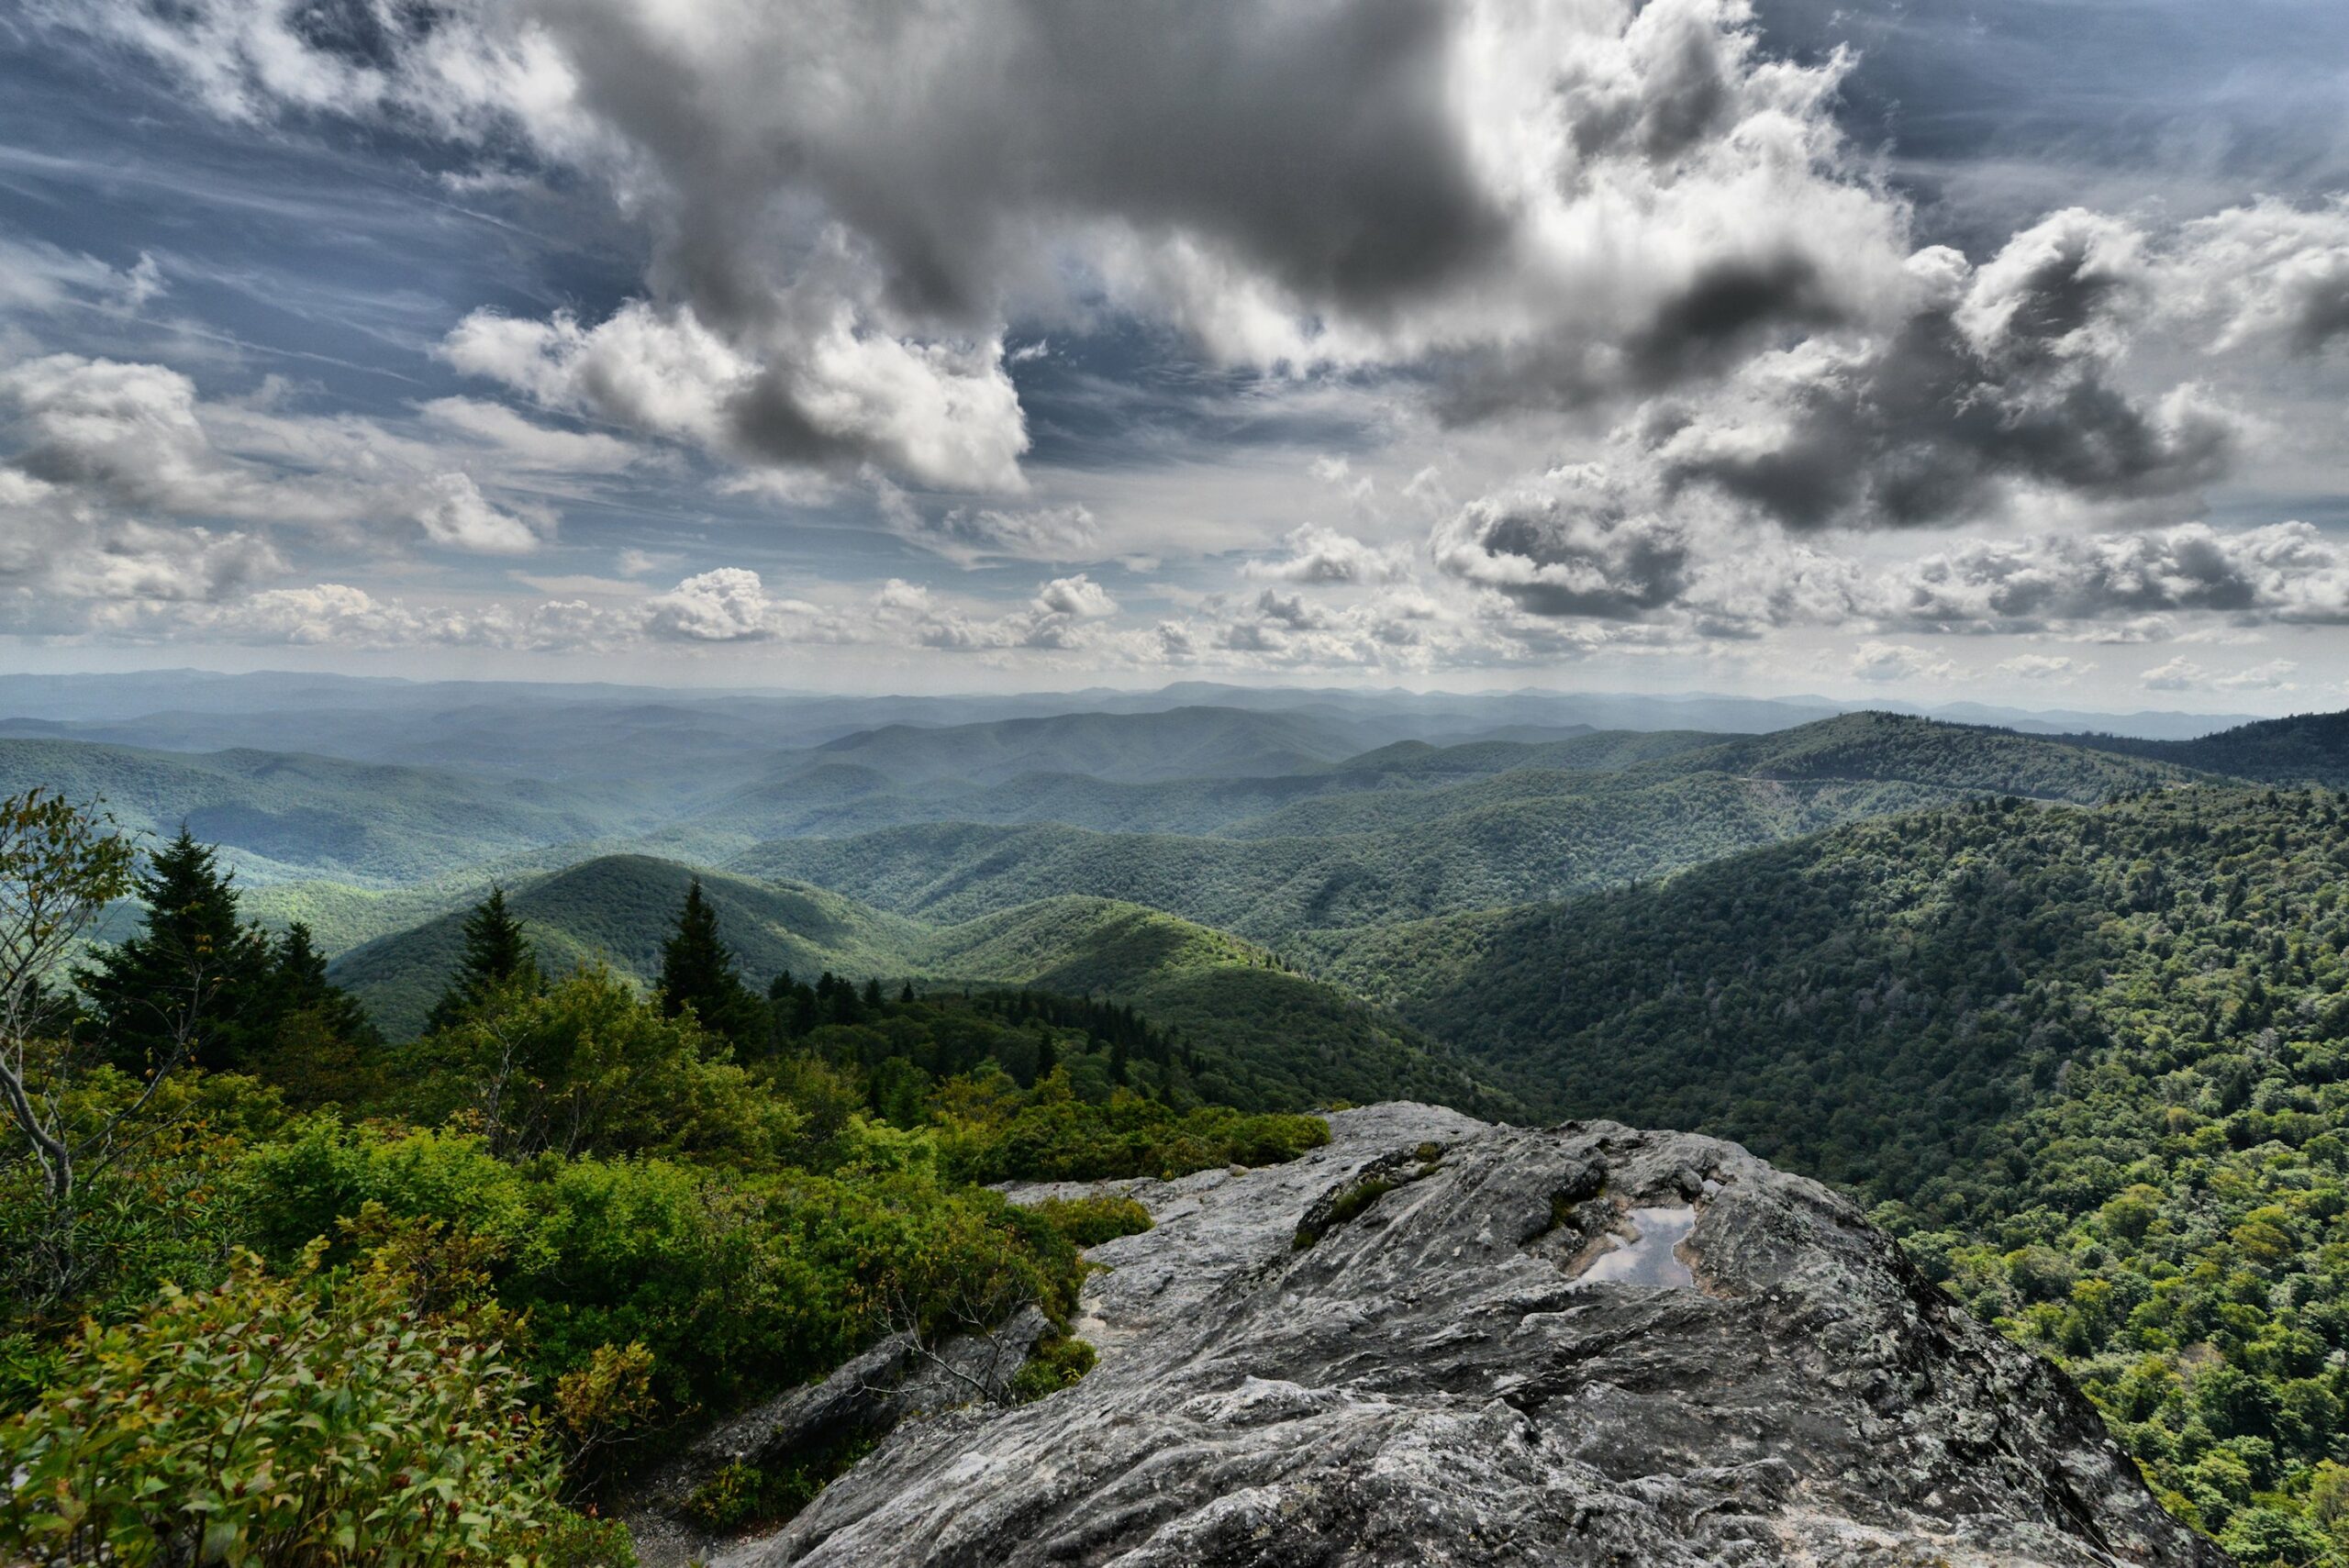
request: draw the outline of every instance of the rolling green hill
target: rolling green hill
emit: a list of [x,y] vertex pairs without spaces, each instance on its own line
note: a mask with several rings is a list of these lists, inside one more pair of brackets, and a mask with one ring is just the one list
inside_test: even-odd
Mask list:
[[915,959],[930,976],[1105,995],[1133,1006],[1152,1022],[1231,1056],[1230,1077],[1203,1076],[1201,1092],[1242,1106],[1294,1107],[1339,1099],[1419,1098],[1504,1116],[1517,1109],[1511,1098],[1468,1073],[1458,1059],[1335,986],[1288,972],[1264,949],[1154,909],[1103,899],[1063,896],[936,930],[915,948]]
[[892,828],[847,840],[795,840],[761,845],[731,862],[745,873],[812,882],[906,914],[943,920],[963,919],[1049,897],[1077,894],[1138,902],[1266,940],[1309,927],[1361,925],[1528,901],[1638,879],[1848,819],[1951,798],[1908,785],[1784,784],[1709,775],[1659,780],[1643,788],[1596,787],[1569,774],[1510,775],[1432,804],[1415,792],[1337,799],[1297,808],[1308,827],[1341,828],[1366,820],[1401,823],[1378,832],[1326,831],[1263,838],[1098,833],[1051,824],[1004,828],[957,822]]
[[2303,715],[2251,723],[2190,740],[2149,740],[2099,733],[2065,737],[2085,747],[2266,783],[2315,784],[2336,788],[2349,785],[2349,711]]
[[1196,706],[1141,715],[1088,712],[930,728],[896,725],[843,737],[817,748],[805,762],[787,757],[787,769],[850,763],[908,785],[939,781],[984,784],[1033,773],[1074,773],[1115,783],[1225,776],[1264,776],[1308,771],[1360,752],[1372,729],[1339,719]]
[[[509,890],[509,904],[550,967],[559,970],[596,959],[640,980],[658,971],[661,951],[694,871],[675,862],[638,855],[613,855],[546,874]],[[910,973],[908,953],[922,928],[817,888],[771,885],[721,873],[704,873],[705,893],[717,908],[729,943],[760,984],[779,970],[808,976],[827,968],[855,974]],[[413,928],[356,947],[334,960],[331,975],[360,996],[389,1036],[405,1039],[418,1029],[462,951],[462,909],[451,909]]]
[[[1101,833],[1054,824],[1001,827],[959,822],[899,827],[847,839],[783,840],[758,846],[731,863],[748,873],[813,882],[907,915],[951,921],[1067,894],[1131,900],[1269,941],[1308,928],[1370,925],[1531,902],[1660,875],[1727,854],[1849,822],[1994,792],[2082,801],[2189,777],[2178,769],[2018,735],[1866,713],[1725,744],[1713,737],[1588,737],[1537,747],[1390,748],[1334,773],[1346,780],[1466,776],[1464,782],[1317,793],[1204,835]],[[1618,771],[1526,767],[1480,777],[1470,769],[1521,756],[1618,761],[1644,751],[1649,755]],[[1445,762],[1457,751],[1478,761]]]
[[[718,910],[722,934],[755,986],[785,970],[805,980],[826,969],[856,979],[1039,986],[1133,1005],[1155,1023],[1225,1058],[1202,1090],[1242,1106],[1299,1106],[1330,1100],[1415,1096],[1505,1114],[1515,1101],[1469,1074],[1455,1057],[1330,984],[1288,973],[1264,949],[1159,911],[1100,899],[1058,898],[959,926],[933,927],[877,911],[819,889],[703,872],[704,893]],[[604,857],[518,885],[508,902],[546,962],[557,969],[598,959],[641,982],[654,974],[693,871],[683,864],[634,854]],[[460,909],[343,953],[331,974],[359,995],[394,1039],[414,1034],[456,962],[462,943]]]
[[323,876],[383,886],[466,868],[496,855],[607,834],[640,816],[625,791],[576,789],[426,769],[354,762],[308,755],[248,751],[184,754],[62,740],[0,740],[0,797],[39,785],[80,800],[101,797],[123,827],[167,837],[184,823],[200,839],[221,845],[246,883]]
[[1879,712],[1860,712],[1764,735],[1741,738],[1647,764],[1644,771],[1668,773],[1712,772],[1784,781],[1899,781],[1969,794],[2006,795],[2076,803],[2099,802],[2117,792],[2190,780],[2192,768],[2158,756],[2123,757],[2055,739]]

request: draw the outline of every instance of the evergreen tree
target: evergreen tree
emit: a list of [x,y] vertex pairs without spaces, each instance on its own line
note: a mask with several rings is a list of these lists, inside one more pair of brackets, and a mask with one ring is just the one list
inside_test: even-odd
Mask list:
[[184,1057],[208,1071],[242,1064],[265,1040],[276,1005],[276,956],[263,932],[239,923],[232,874],[217,867],[213,849],[197,843],[184,825],[176,839],[153,855],[137,887],[147,912],[143,930],[117,945],[98,951],[90,966],[73,972],[106,1060],[130,1073],[143,1073],[157,1063]]
[[734,1040],[746,1043],[757,1038],[767,1011],[741,981],[735,958],[720,938],[717,912],[704,894],[698,876],[691,881],[674,934],[664,944],[657,991],[664,1016],[676,1017],[690,1005],[702,1025]]
[[281,1089],[290,1106],[303,1110],[332,1102],[351,1106],[365,1103],[382,1090],[381,1036],[358,999],[328,979],[325,962],[306,925],[296,922],[276,942],[265,1039],[258,1039],[246,1066]]
[[487,897],[470,913],[463,923],[464,950],[458,967],[427,1019],[427,1032],[437,1032],[458,1023],[493,995],[508,993],[534,995],[542,993],[546,984],[538,959],[518,921],[510,913],[501,886],[494,885]]
[[312,933],[305,922],[294,922],[277,942],[274,958],[274,1011],[280,1018],[297,1013],[314,1015],[331,1033],[352,1043],[372,1047],[381,1042],[374,1026],[357,998],[328,978],[326,960],[317,948]]

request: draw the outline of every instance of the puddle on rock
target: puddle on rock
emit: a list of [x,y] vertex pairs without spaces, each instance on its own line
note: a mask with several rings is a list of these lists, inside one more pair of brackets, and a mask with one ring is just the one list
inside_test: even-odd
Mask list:
[[1616,1239],[1614,1247],[1593,1261],[1578,1277],[1581,1282],[1622,1284],[1658,1288],[1693,1288],[1697,1283],[1691,1268],[1675,1255],[1675,1249],[1691,1234],[1696,1218],[1695,1208],[1681,1207],[1631,1207],[1627,1217],[1636,1234],[1631,1240]]

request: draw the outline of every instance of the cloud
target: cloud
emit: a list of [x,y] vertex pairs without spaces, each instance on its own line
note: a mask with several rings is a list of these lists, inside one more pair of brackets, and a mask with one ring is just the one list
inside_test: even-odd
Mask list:
[[0,373],[0,395],[17,412],[14,467],[53,486],[86,492],[115,505],[246,517],[267,509],[260,503],[261,480],[218,454],[198,417],[195,384],[184,375],[159,365],[120,362],[59,354],[21,362]]
[[1083,573],[1072,577],[1052,580],[1039,592],[1034,602],[1035,607],[1042,613],[1085,618],[1097,618],[1114,615],[1119,607],[1115,600]]
[[646,628],[655,638],[700,642],[729,642],[768,639],[776,635],[773,606],[757,573],[745,568],[722,568],[686,578],[673,590],[647,600]]
[[2093,665],[2065,656],[2036,654],[2022,654],[2002,662],[1996,666],[1998,673],[2016,679],[2060,684],[2067,684],[2074,678],[2094,669]]
[[1050,561],[1070,560],[1091,552],[1098,542],[1098,528],[1093,514],[1082,505],[1010,510],[990,507],[953,507],[933,522],[924,523],[907,502],[903,509],[910,536],[966,560],[996,557]]
[[1945,681],[1955,673],[1953,662],[1909,645],[1871,639],[1862,642],[1850,658],[1849,670],[1855,678],[1873,683]]
[[1002,369],[1000,342],[917,342],[872,329],[854,299],[824,297],[815,284],[802,282],[762,335],[725,337],[705,324],[690,302],[663,308],[634,300],[592,328],[565,314],[535,322],[476,311],[451,331],[440,351],[458,370],[503,383],[551,408],[584,413],[752,465],[842,471],[874,462],[928,484],[962,490],[1023,490],[1017,460],[1029,444],[1017,396]]
[[929,589],[892,578],[874,597],[874,607],[887,630],[915,646],[948,652],[1000,652],[1015,650],[1066,651],[1097,648],[1107,629],[1101,625],[1121,608],[1113,596],[1084,573],[1044,582],[1024,607],[991,617],[942,605]]
[[[290,415],[273,407],[273,384],[242,403],[204,399],[189,376],[162,365],[53,354],[0,368],[0,401],[13,445],[5,470],[39,483],[43,506],[100,541],[134,526],[150,541],[171,524],[193,524],[217,540],[220,523],[299,528],[327,534],[361,525],[397,531],[440,547],[483,553],[527,554],[555,530],[554,516],[540,506],[499,505],[440,448],[394,433],[368,420]],[[559,449],[545,444],[602,440],[539,428],[506,412],[448,399],[427,411],[433,424],[462,429],[488,472],[517,456],[523,470],[536,470]],[[608,458],[605,446],[590,444],[584,454]],[[583,455],[577,446],[559,446],[567,456]]]
[[545,6],[461,0],[353,40],[279,7],[201,0],[165,12],[118,0],[41,15],[145,51],[228,118],[331,114],[435,133],[488,164],[529,154],[609,185],[652,246],[640,296],[599,322],[473,316],[446,342],[451,362],[538,398],[758,465],[825,470],[870,462],[944,489],[1017,490],[1026,424],[1004,365],[1008,321],[1083,325],[1098,306],[1173,328],[1219,364],[1263,369],[1443,367],[1455,407],[1547,406],[1629,380],[1649,386],[1713,367],[1784,328],[1868,319],[1898,283],[1907,215],[1843,150],[1830,108],[1846,61],[1798,64],[1764,56],[1746,0],[1398,0],[1073,8],[1047,0],[965,0],[905,10],[820,0],[779,10],[617,0]]
[[1409,575],[1409,553],[1402,549],[1373,547],[1357,539],[1322,526],[1308,524],[1292,531],[1282,540],[1287,554],[1275,560],[1249,560],[1241,569],[1246,575],[1283,582],[1319,584],[1362,584],[1395,582]]
[[2146,671],[2140,677],[2141,684],[2148,689],[2161,691],[2204,689],[2221,691],[2290,691],[2298,687],[2288,677],[2299,667],[2295,662],[2280,658],[2220,676],[2181,654]]
[[451,396],[429,400],[418,407],[427,423],[458,434],[493,450],[519,470],[567,474],[618,473],[637,462],[643,455],[636,445],[607,435],[555,428],[530,421],[504,405],[471,398]]
[[[437,475],[423,484],[423,499],[415,517],[431,543],[478,553],[524,554],[539,548],[539,529],[528,520],[490,505],[470,476],[459,472]],[[539,527],[550,526],[542,517]]]
[[168,289],[156,261],[144,252],[129,269],[117,269],[97,259],[36,239],[0,237],[0,313],[42,315],[78,306],[134,312]]
[[2349,335],[2349,198],[2336,196],[2316,206],[2298,206],[2268,197],[2186,224],[2165,269],[2174,311],[2202,316],[2216,331],[2211,346],[2221,351],[2247,347],[2277,347],[2292,355],[2310,357]]
[[2124,224],[2072,209],[2020,234],[1978,270],[1949,250],[1922,250],[1909,261],[1910,300],[1898,323],[1865,339],[1816,338],[1751,359],[1716,394],[1654,403],[1618,434],[1625,466],[1668,495],[1702,488],[1788,528],[1913,527],[1999,516],[2019,496],[2038,493],[2106,503],[2188,494],[2222,475],[2234,452],[2235,426],[2190,386],[2148,403],[2122,392],[2112,375],[2146,286],[2140,238]]
[[[1755,523],[1701,497],[1688,496],[1666,510],[1607,463],[1567,464],[1467,503],[1431,528],[1430,556],[1444,576],[1494,591],[1524,615],[1560,619],[1685,624],[1709,637],[1746,637],[1775,627],[1813,626],[1963,633],[2176,636],[2172,617],[2202,615],[2237,624],[2349,625],[2349,543],[2300,520],[2224,531],[2203,522],[2138,530],[1975,539],[1900,556],[1878,548],[1864,558],[1843,548],[1846,539]],[[1249,573],[1309,582],[1312,574],[1257,568]]]
[[1441,571],[1497,591],[1528,611],[1540,616],[1631,619],[1677,603],[1688,586],[1691,544],[1685,526],[1638,506],[1616,488],[1604,470],[1595,465],[1564,467],[1510,491],[1473,501],[1434,529],[1430,547]]
[[2217,678],[2212,684],[2216,689],[2231,691],[2254,690],[2265,691],[2295,689],[2295,684],[2288,678],[2299,666],[2294,661],[2277,659]]
[[2349,549],[2302,521],[2224,533],[2199,523],[2145,532],[2042,536],[2019,540],[1981,542],[1931,553],[1879,583],[1870,609],[1886,619],[1946,629],[2032,631],[2052,626],[2203,611],[2247,620],[2349,624]]
[[283,562],[266,540],[243,531],[156,528],[126,520],[89,528],[0,506],[0,584],[31,591],[18,604],[28,629],[61,624],[71,601],[178,603],[225,599],[283,569]]

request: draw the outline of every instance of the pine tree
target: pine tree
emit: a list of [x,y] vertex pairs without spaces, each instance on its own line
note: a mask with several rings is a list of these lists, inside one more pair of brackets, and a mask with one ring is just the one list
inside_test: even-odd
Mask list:
[[317,950],[307,924],[294,922],[280,939],[274,952],[274,1012],[281,1017],[296,1013],[310,1014],[336,1036],[358,1045],[372,1046],[379,1042],[375,1028],[357,998],[328,978],[326,959]]
[[382,1087],[382,1037],[356,997],[331,982],[308,927],[295,922],[276,943],[266,1041],[258,1041],[248,1066],[281,1089],[291,1107],[305,1109],[330,1103],[359,1106],[373,1096]]
[[537,995],[544,989],[544,978],[535,952],[518,920],[509,913],[502,887],[494,884],[487,897],[470,913],[463,923],[464,948],[458,967],[427,1019],[427,1032],[436,1032],[457,1024],[494,995],[505,993]]
[[147,913],[143,930],[119,944],[98,951],[90,965],[73,972],[106,1059],[128,1072],[141,1073],[164,1062],[184,1058],[208,1072],[237,1067],[264,1040],[275,1009],[275,954],[263,932],[239,923],[232,874],[217,867],[213,849],[198,843],[184,825],[174,840],[154,854],[137,885]]
[[675,932],[664,945],[657,991],[664,1016],[676,1017],[690,1006],[703,1026],[745,1044],[754,1038],[766,1012],[740,979],[735,957],[720,939],[717,911],[706,897],[697,876],[690,884]]

